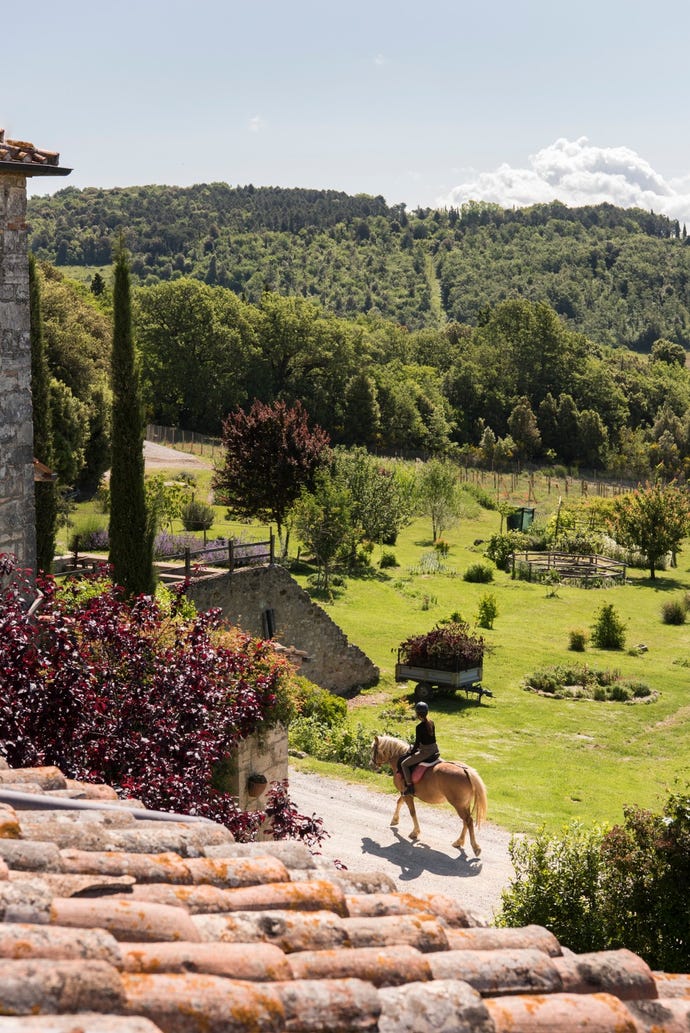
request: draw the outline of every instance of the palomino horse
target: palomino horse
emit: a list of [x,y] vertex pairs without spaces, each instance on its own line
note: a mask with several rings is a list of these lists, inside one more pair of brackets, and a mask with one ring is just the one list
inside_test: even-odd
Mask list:
[[[470,842],[477,857],[482,851],[476,841],[474,828],[479,826],[487,811],[487,794],[485,784],[476,770],[466,765],[455,762],[442,761],[426,769],[422,778],[415,782],[415,796],[399,796],[390,826],[397,826],[403,801],[408,805],[414,828],[409,836],[413,840],[419,839],[420,829],[416,814],[415,799],[428,803],[435,804],[447,801],[454,807],[463,823],[461,835],[451,844],[459,849],[464,847],[465,836],[469,831]],[[392,768],[395,786],[401,794],[404,787],[403,778],[397,767],[399,759],[409,751],[409,744],[403,740],[387,735],[375,736],[372,745],[371,762],[375,769],[387,764]]]

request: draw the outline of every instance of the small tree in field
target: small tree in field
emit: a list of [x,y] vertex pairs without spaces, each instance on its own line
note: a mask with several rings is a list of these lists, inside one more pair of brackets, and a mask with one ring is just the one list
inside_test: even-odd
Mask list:
[[313,487],[315,473],[326,461],[329,451],[329,439],[327,433],[319,427],[309,430],[307,412],[298,401],[291,409],[282,400],[269,405],[256,400],[249,411],[238,410],[228,416],[223,425],[224,464],[215,474],[213,485],[219,500],[228,506],[230,513],[239,517],[275,523],[282,554],[287,555],[289,535],[289,512],[303,489]]
[[690,494],[674,484],[665,485],[655,484],[621,497],[615,502],[615,531],[618,541],[625,546],[638,550],[646,555],[650,573],[650,579],[654,580],[660,561],[669,552],[675,555],[690,526]]
[[448,527],[452,526],[458,518],[460,510],[460,497],[457,470],[450,462],[434,459],[426,463],[420,475],[418,484],[421,513],[431,518],[433,540],[438,539]]

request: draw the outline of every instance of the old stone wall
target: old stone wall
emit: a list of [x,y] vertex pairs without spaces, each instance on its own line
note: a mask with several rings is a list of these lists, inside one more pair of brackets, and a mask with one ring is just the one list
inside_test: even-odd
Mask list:
[[337,695],[349,695],[361,688],[374,684],[379,677],[378,667],[356,646],[349,643],[347,637],[323,609],[316,604],[283,567],[275,564],[241,569],[198,580],[193,585],[189,595],[200,609],[219,608],[228,621],[256,637],[273,637],[284,646],[291,646],[305,654],[300,674]]
[[31,359],[29,289],[26,219],[26,180],[23,175],[2,172],[0,176],[0,552],[14,553],[23,567],[35,568],[36,556],[33,467],[33,434],[31,392]]
[[[239,806],[242,810],[261,810],[265,808],[267,791],[272,782],[288,779],[288,739],[287,730],[281,723],[270,728],[255,733],[247,739],[241,741],[224,769],[216,774],[214,783],[237,798]],[[266,780],[264,785],[258,784],[258,790],[252,791],[252,776],[263,776]]]

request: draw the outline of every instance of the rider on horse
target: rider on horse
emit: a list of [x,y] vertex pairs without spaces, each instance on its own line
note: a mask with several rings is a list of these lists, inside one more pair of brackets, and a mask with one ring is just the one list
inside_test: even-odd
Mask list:
[[422,761],[438,759],[439,753],[436,739],[434,722],[428,716],[429,707],[424,701],[418,701],[415,706],[415,711],[420,720],[415,731],[415,741],[410,751],[400,762],[399,768],[406,785],[403,795],[414,795],[414,786],[412,782],[411,768]]

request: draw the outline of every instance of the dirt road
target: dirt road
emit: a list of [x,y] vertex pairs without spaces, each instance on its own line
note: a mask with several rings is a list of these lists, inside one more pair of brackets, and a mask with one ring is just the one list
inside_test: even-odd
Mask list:
[[392,829],[389,824],[395,808],[396,794],[378,792],[356,784],[298,771],[291,767],[289,774],[289,793],[300,813],[320,816],[329,835],[320,850],[324,859],[340,861],[352,870],[362,871],[373,870],[385,872],[392,878],[398,891],[416,893],[440,892],[455,897],[463,906],[490,920],[500,904],[501,891],[514,873],[508,851],[510,833],[490,823],[484,824],[476,835],[482,850],[481,859],[475,858],[468,842],[466,853],[451,846],[459,831],[459,820],[450,806],[433,807],[417,803],[417,812],[422,834],[416,844],[408,839],[412,826],[406,806],[402,809],[399,829]]

